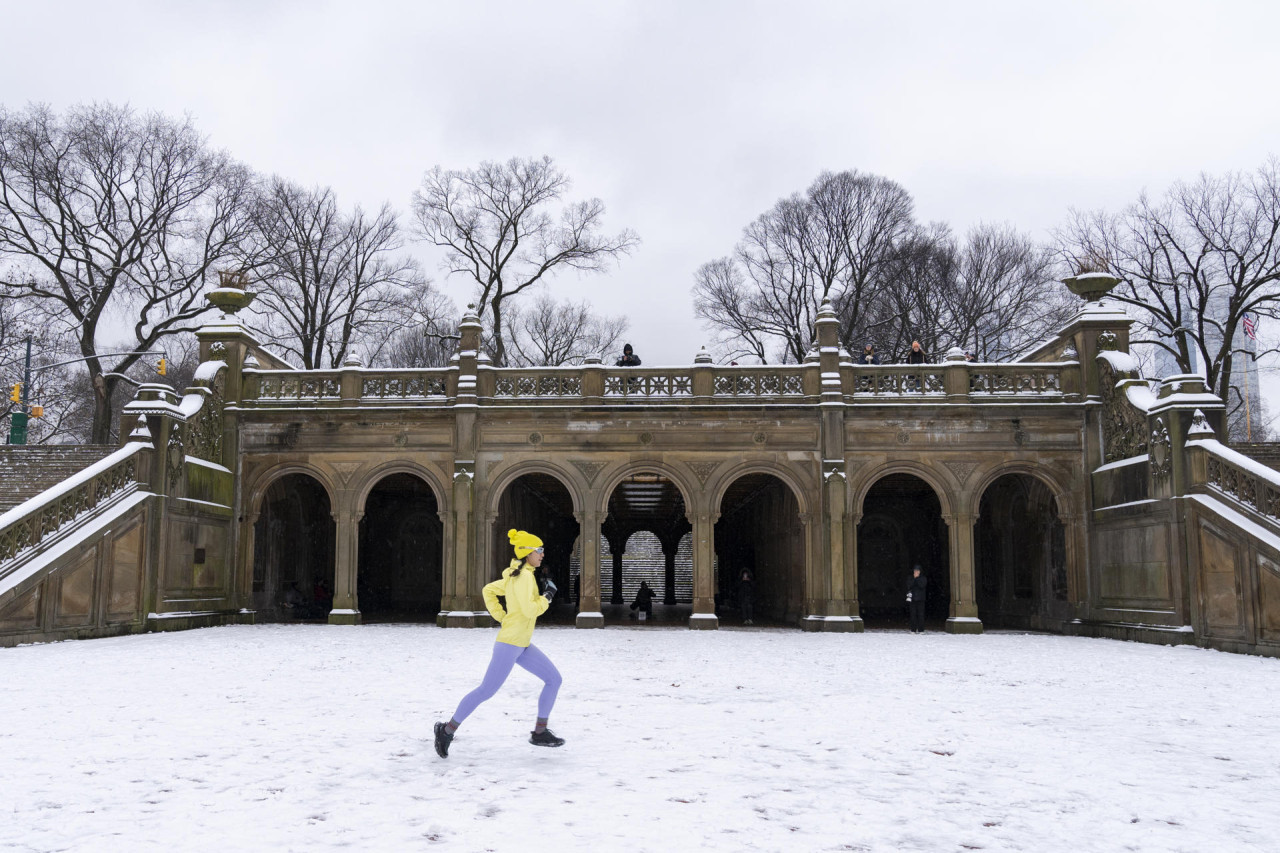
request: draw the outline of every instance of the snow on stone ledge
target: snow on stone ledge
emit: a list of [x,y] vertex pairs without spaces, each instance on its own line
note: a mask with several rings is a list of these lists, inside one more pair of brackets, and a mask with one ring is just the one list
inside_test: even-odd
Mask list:
[[0,515],[0,530],[20,519],[27,514],[61,497],[122,461],[144,449],[149,449],[150,445],[144,442],[131,442],[123,447],[101,460]]

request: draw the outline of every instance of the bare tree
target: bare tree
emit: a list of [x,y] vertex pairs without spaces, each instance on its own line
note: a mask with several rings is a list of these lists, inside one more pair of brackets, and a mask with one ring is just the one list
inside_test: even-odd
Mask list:
[[1000,361],[1011,357],[1054,332],[1069,320],[1076,308],[1068,293],[1055,279],[1052,252],[1009,226],[978,225],[968,233],[964,242],[958,249],[954,278],[939,293],[943,322],[942,346],[957,346],[972,352],[981,361]]
[[124,319],[133,329],[124,351],[151,350],[169,336],[192,329],[192,321],[206,310],[200,287],[218,266],[243,263],[242,247],[249,228],[250,172],[224,153],[210,150],[187,118],[179,122],[158,114],[139,116],[127,107],[97,104],[73,109],[63,118],[39,104],[19,113],[0,108],[0,260],[8,261],[0,285],[0,297],[32,299],[31,308],[43,313],[43,327],[72,333],[77,355],[85,357],[95,401],[89,439],[97,444],[108,441],[112,423],[110,404],[118,380],[105,374],[129,370],[142,356],[103,353],[103,321]]
[[393,335],[380,355],[380,361],[391,367],[403,368],[416,367],[424,368],[447,367],[455,350],[455,343],[459,322],[458,311],[450,299],[429,284],[421,289],[407,307],[408,322]]
[[805,192],[783,199],[747,227],[732,257],[706,263],[695,273],[694,310],[719,337],[720,346],[734,355],[799,362],[812,345],[813,325],[822,300],[830,296],[840,316],[846,344],[867,334],[866,311],[876,303],[900,255],[901,247],[914,231],[910,194],[897,184],[879,176],[849,171],[821,174]]
[[350,214],[340,210],[333,189],[325,187],[306,189],[276,176],[269,181],[255,216],[260,252],[261,297],[252,307],[254,328],[284,351],[298,357],[305,369],[338,368],[355,346],[364,347],[370,361],[377,360],[381,349],[404,323],[406,308],[427,284],[413,258],[394,256],[403,247],[397,217],[387,204],[371,217],[357,205]]
[[445,251],[444,267],[450,275],[461,276],[473,285],[478,313],[488,326],[495,365],[505,365],[508,339],[503,316],[505,303],[564,268],[597,273],[638,245],[638,237],[628,229],[611,236],[601,233],[605,205],[598,199],[572,203],[561,201],[571,182],[549,157],[537,159],[512,159],[505,163],[484,162],[477,169],[445,170],[438,166],[427,172],[412,204],[422,238]]
[[1119,214],[1072,212],[1071,221],[1058,232],[1061,255],[1072,269],[1106,271],[1124,280],[1110,295],[1137,309],[1138,321],[1134,344],[1149,344],[1168,355],[1183,374],[1204,370],[1210,388],[1231,405],[1240,399],[1239,391],[1232,391],[1233,362],[1240,352],[1236,338],[1246,314],[1275,319],[1280,311],[1280,161],[1273,157],[1253,174],[1202,175],[1192,183],[1177,182],[1157,201],[1145,194]]
[[508,314],[512,351],[511,363],[518,366],[556,366],[582,363],[587,356],[600,354],[613,350],[628,326],[626,318],[594,315],[589,302],[557,301],[545,292],[527,308],[512,306]]

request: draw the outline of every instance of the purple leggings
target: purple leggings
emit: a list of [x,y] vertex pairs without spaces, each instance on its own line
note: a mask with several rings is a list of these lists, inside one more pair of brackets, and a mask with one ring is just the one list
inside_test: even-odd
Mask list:
[[549,717],[562,681],[560,674],[548,657],[534,646],[522,647],[496,641],[490,663],[481,684],[462,699],[452,719],[458,723],[463,722],[479,705],[493,696],[506,680],[513,666],[517,664],[542,680],[544,684],[538,703],[538,717],[544,719]]

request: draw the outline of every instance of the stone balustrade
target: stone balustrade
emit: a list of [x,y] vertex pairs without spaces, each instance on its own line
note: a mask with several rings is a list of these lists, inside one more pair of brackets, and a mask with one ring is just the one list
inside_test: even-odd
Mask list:
[[1267,520],[1280,525],[1280,473],[1237,452],[1213,439],[1203,439],[1186,442],[1191,464],[1190,492],[1208,493],[1264,516]]
[[[481,365],[474,376],[478,399],[489,405],[508,405],[536,401],[545,405],[706,404],[817,402],[819,390],[818,364],[745,366],[700,364],[684,367],[621,368],[590,364],[566,367],[500,368]],[[981,403],[994,400],[1040,398],[1048,402],[1080,400],[1080,366],[1077,362],[988,364],[960,362],[922,365],[856,365],[845,362],[839,371],[841,388],[847,403],[912,404],[932,397]],[[362,368],[318,371],[246,369],[242,404],[253,409],[344,404],[449,406],[461,375],[457,366],[448,368],[386,370]]]
[[0,579],[4,576],[18,558],[50,540],[57,534],[81,521],[100,507],[107,505],[119,496],[138,487],[138,454],[152,449],[146,443],[130,443],[59,485],[0,515]]

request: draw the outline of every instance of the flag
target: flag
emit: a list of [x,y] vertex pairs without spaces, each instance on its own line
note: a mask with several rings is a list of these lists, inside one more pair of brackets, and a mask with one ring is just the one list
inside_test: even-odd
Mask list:
[[1243,327],[1246,335],[1252,340],[1256,340],[1256,331],[1257,325],[1254,319],[1250,315],[1246,314],[1243,317]]

